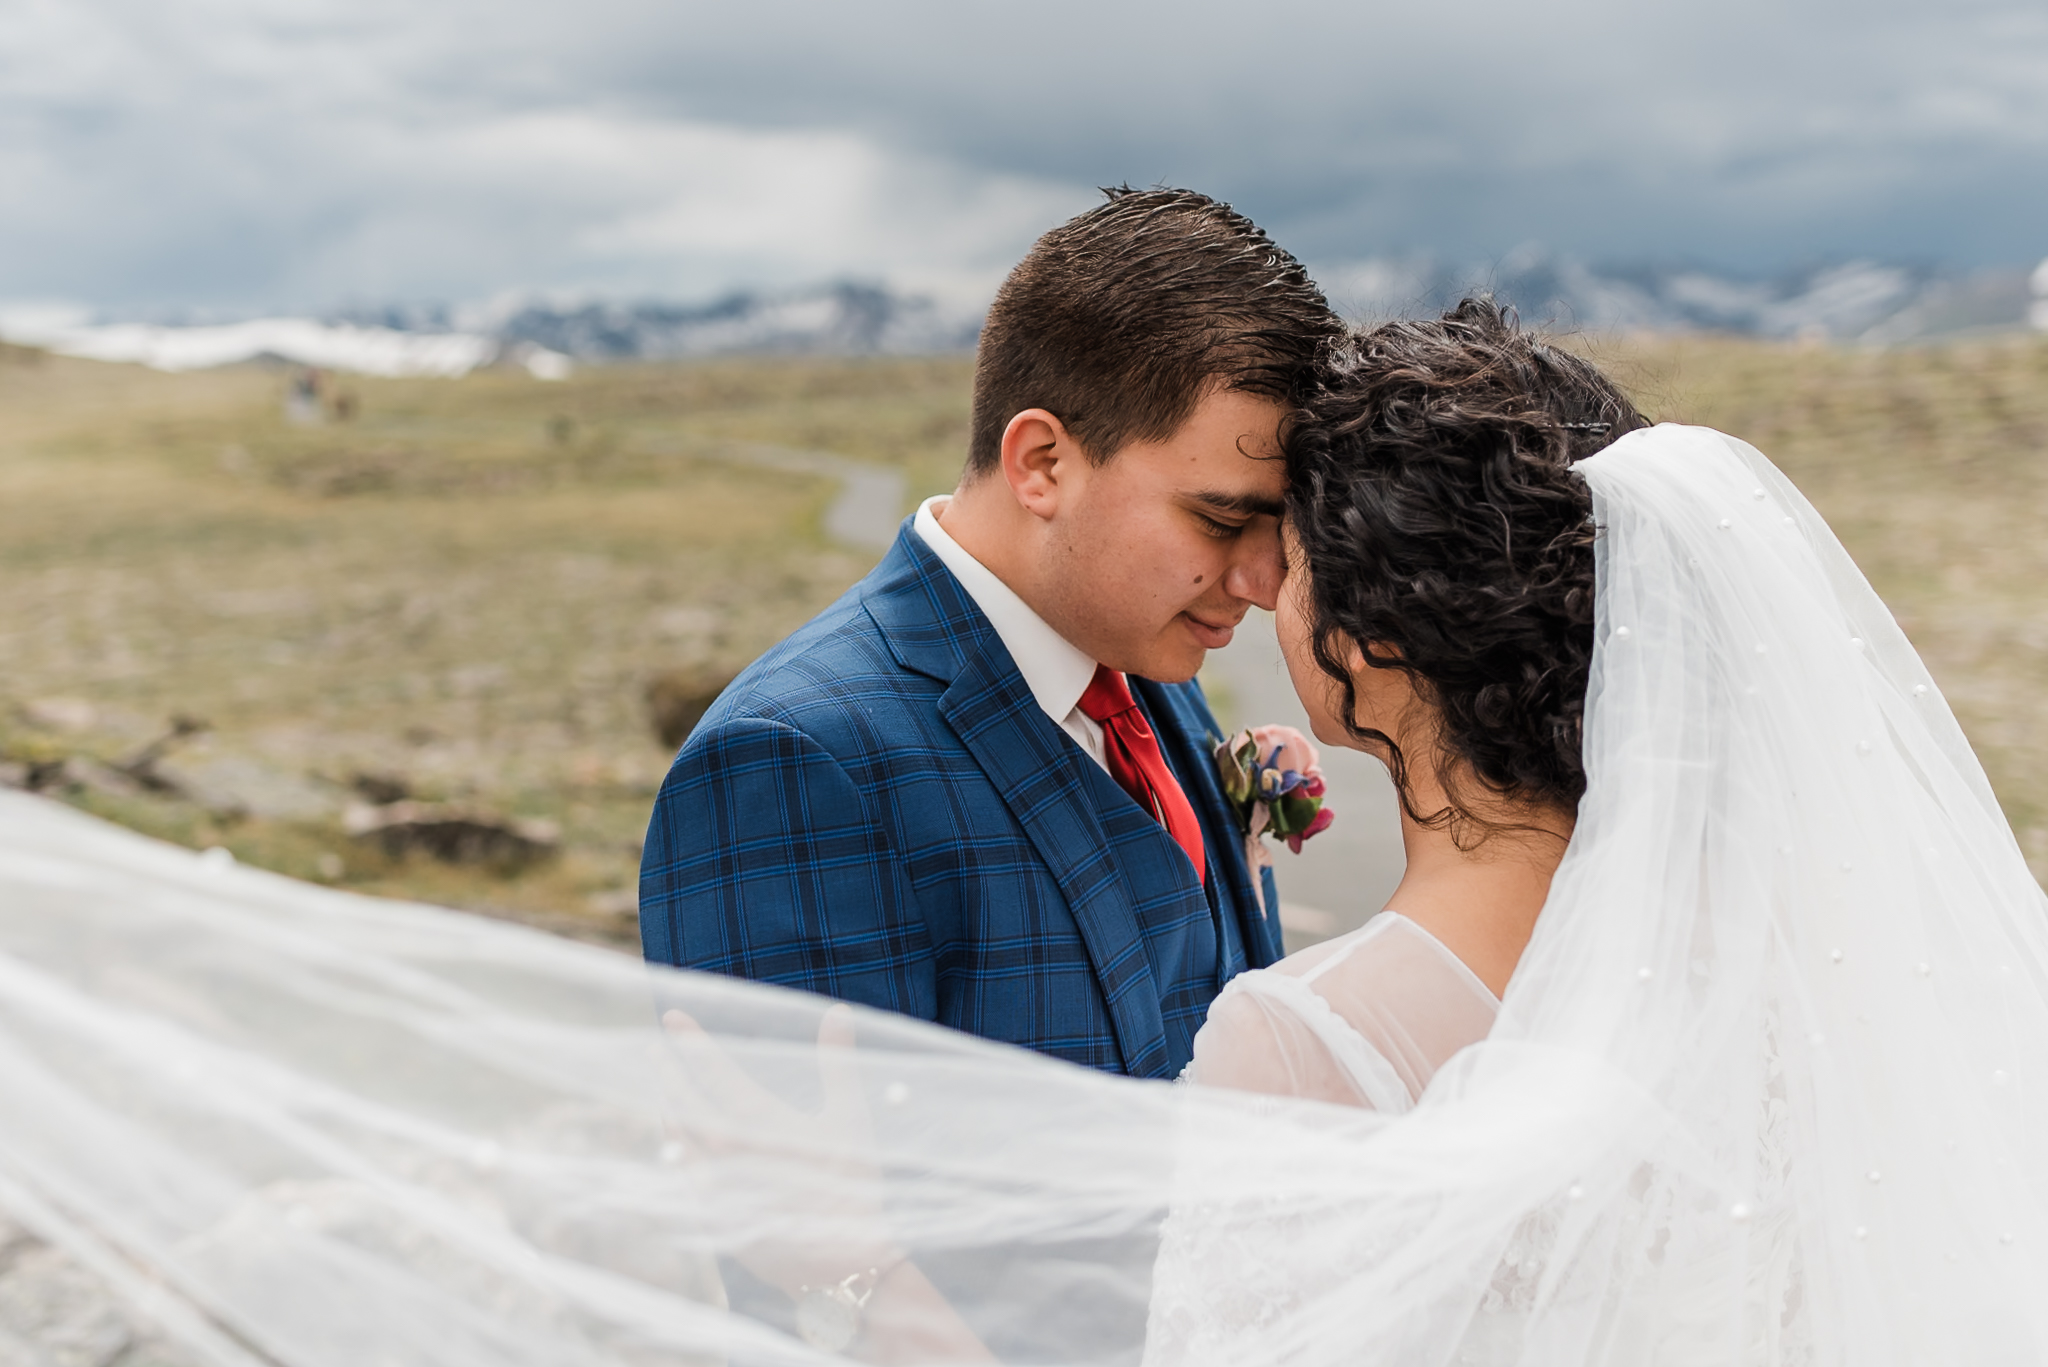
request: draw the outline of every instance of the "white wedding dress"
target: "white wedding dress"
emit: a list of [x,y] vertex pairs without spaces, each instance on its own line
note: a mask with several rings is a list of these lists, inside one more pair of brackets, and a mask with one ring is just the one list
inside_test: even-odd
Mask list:
[[[1716,432],[1659,426],[1582,462],[1599,525],[1596,647],[1583,742],[1590,788],[1532,940],[1497,1008],[1441,948],[1399,917],[1231,988],[1199,1042],[1193,1077],[1260,1088],[1130,1082],[878,1013],[858,1013],[858,1047],[820,1049],[818,998],[668,971],[519,928],[223,868],[26,795],[0,793],[0,1211],[89,1268],[200,1361],[314,1367],[826,1362],[736,1265],[771,1252],[903,1248],[999,1358],[1020,1363],[1520,1364],[1524,1367],[1995,1367],[2048,1362],[2048,909],[1952,715],[1906,640],[1816,513],[1758,452]],[[665,1036],[654,1021],[675,1006],[702,1023],[716,1050]]]
[[1224,988],[1194,1043],[1195,1057],[1185,1076],[1191,1083],[1366,1107],[1389,1115],[1409,1111],[1438,1071],[1459,1051],[1486,1038],[1494,1023],[1500,1003],[1466,965],[1422,927],[1391,909],[1350,934],[1297,953],[1270,969],[1242,973]]

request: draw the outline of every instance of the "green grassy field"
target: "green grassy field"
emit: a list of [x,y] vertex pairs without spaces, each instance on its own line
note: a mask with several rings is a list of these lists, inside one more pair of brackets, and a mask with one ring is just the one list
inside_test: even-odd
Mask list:
[[2038,879],[2048,875],[2048,337],[2012,337],[1882,351],[1795,348],[1719,341],[1668,342],[1605,353],[1658,416],[1716,426],[1755,443],[1790,474],[1828,519],[1927,661],[1981,756]]
[[[764,447],[818,451],[903,469],[912,498],[951,486],[966,441],[969,365],[965,360],[763,360],[589,369],[560,384],[494,371],[455,381],[344,380],[354,418],[297,428],[284,419],[285,373],[255,366],[175,377],[6,349],[0,359],[0,762],[21,768],[69,756],[121,761],[182,713],[210,723],[166,764],[194,792],[224,785],[254,796],[245,816],[180,797],[72,786],[68,799],[140,829],[304,877],[510,915],[597,940],[627,941],[639,835],[668,754],[650,729],[641,695],[650,676],[677,666],[735,669],[835,596],[873,561],[822,536],[829,482],[749,464]],[[1656,417],[1710,423],[1753,440],[1785,467],[1831,519],[1923,651],[1974,738],[2039,873],[2048,866],[2048,375],[2048,339],[2006,338],[1879,353],[1695,338],[1593,344]],[[341,813],[363,774],[399,780],[416,795],[558,824],[559,855],[523,868],[454,866],[382,853],[345,834]]]
[[[914,489],[949,487],[966,434],[966,369],[958,361],[763,363],[593,370],[558,385],[492,372],[453,382],[346,380],[356,418],[304,429],[284,421],[285,374],[255,366],[175,377],[10,351],[0,363],[0,754],[22,762],[69,752],[118,761],[182,712],[212,724],[173,759],[199,776],[258,765],[272,799],[241,820],[159,796],[84,791],[73,800],[138,828],[309,878],[512,914],[596,938],[627,938],[639,835],[667,756],[645,720],[643,686],[657,670],[695,664],[734,669],[797,625],[866,570],[874,557],[830,545],[817,530],[830,482],[748,467],[758,445],[819,449],[904,468]],[[422,798],[457,800],[561,825],[561,856],[516,873],[386,858],[345,838],[337,814],[356,773],[399,776]]]

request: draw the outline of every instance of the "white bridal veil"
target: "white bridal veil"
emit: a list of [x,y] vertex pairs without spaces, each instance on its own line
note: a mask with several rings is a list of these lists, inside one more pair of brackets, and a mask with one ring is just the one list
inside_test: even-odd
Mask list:
[[[623,957],[465,916],[356,898],[198,859],[26,796],[0,794],[0,1210],[84,1263],[202,1362],[291,1364],[821,1363],[765,1268],[802,1262],[852,1274],[877,1246],[902,1249],[992,1353],[1009,1363],[1800,1364],[1869,1367],[2048,1363],[2048,911],[1956,723],[1905,638],[1814,511],[1759,453],[1716,432],[1668,426],[1630,435],[1583,464],[1600,524],[1598,628],[1585,743],[1590,784],[1571,847],[1490,1038],[1456,1057],[1405,1116],[1109,1078],[880,1014],[857,1014],[853,1049],[817,1044],[821,1000],[641,966]],[[709,1036],[655,1024],[679,1007]]]

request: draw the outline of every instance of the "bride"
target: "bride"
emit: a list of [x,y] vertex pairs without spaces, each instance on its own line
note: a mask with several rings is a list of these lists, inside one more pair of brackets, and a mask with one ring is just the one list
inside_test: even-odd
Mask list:
[[1381,756],[1402,792],[1409,870],[1388,909],[1360,931],[1234,981],[1211,1012],[1183,1087],[1111,1078],[905,1021],[740,982],[666,973],[522,930],[219,868],[23,796],[0,802],[0,1209],[95,1271],[202,1360],[241,1363],[591,1363],[895,1361],[1654,1364],[2048,1363],[2048,912],[1969,747],[1910,646],[1810,505],[1754,448],[1707,429],[1647,425],[1599,373],[1472,301],[1440,320],[1372,330],[1292,438],[1283,645],[1320,737]]

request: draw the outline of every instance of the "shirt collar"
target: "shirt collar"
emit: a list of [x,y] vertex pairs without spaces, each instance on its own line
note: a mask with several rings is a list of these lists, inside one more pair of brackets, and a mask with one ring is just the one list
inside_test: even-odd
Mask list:
[[938,521],[937,511],[947,500],[947,494],[925,499],[914,518],[914,529],[980,608],[1008,650],[1038,705],[1057,724],[1072,712],[1094,677],[1098,663],[1055,631],[1007,585],[956,542]]

